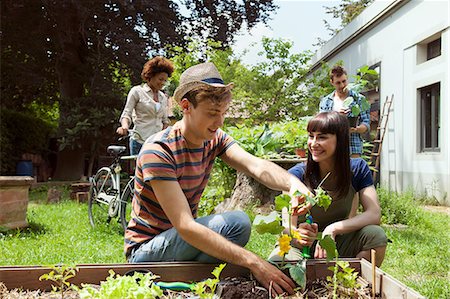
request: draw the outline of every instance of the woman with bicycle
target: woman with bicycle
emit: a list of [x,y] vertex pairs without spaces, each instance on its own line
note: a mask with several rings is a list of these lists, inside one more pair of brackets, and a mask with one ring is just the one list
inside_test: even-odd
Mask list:
[[[150,136],[164,129],[169,125],[168,112],[168,97],[161,91],[168,79],[172,74],[174,70],[173,62],[161,56],[157,56],[150,60],[144,65],[141,76],[145,83],[133,87],[128,94],[127,100],[123,111],[120,118],[121,125],[116,132],[120,135],[125,136],[130,133],[130,155],[137,155],[146,139]],[[134,123],[133,132],[128,132],[129,128],[132,123]]]

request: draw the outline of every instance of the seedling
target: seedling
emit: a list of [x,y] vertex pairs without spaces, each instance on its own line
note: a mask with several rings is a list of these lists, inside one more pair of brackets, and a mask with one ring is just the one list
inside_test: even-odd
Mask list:
[[220,264],[219,266],[215,267],[215,268],[212,272],[212,273],[215,278],[212,279],[210,278],[200,282],[196,283],[192,289],[192,291],[202,299],[210,299],[214,298],[215,291],[220,280],[219,278],[222,271],[226,264]]
[[327,276],[327,281],[332,282],[333,292],[333,298],[337,298],[337,291],[338,285],[340,285],[351,290],[360,286],[357,283],[358,272],[355,272],[355,269],[350,267],[349,263],[345,261],[338,261],[336,257],[335,265],[328,268],[330,270],[334,273],[333,277]]
[[112,270],[110,270],[109,275],[106,280],[101,282],[99,289],[87,284],[82,284],[82,288],[79,292],[80,299],[89,298],[142,298],[155,299],[163,296],[163,290],[152,282],[159,277],[150,273],[145,273],[135,272],[132,276],[128,275],[121,276],[117,274]]
[[[303,236],[291,228],[291,216],[295,211],[309,203],[312,206],[318,205],[326,210],[331,203],[331,198],[321,186],[328,176],[328,174],[315,190],[316,196],[306,195],[296,191],[293,196],[303,198],[303,204],[293,208],[291,204],[292,199],[290,195],[284,194],[275,197],[275,210],[266,216],[256,216],[254,220],[253,225],[258,233],[263,233],[280,234],[278,241],[280,249],[278,253],[282,258],[281,269],[288,269],[293,280],[304,289],[306,286],[306,259],[301,259],[294,265],[285,263],[285,257],[291,248],[290,244],[293,238],[300,240],[302,238],[307,238],[307,236]],[[336,246],[334,241],[329,235],[323,236],[320,232],[316,238],[321,247],[324,248],[327,254],[327,261],[335,258]],[[283,233],[284,228],[280,214],[283,210],[287,210],[289,227],[288,234]]]
[[65,292],[72,289],[76,291],[76,286],[72,285],[68,280],[71,278],[75,277],[76,273],[78,269],[74,267],[65,265],[56,265],[51,267],[52,269],[49,273],[41,275],[39,278],[40,281],[44,280],[48,280],[57,284],[55,285],[52,284],[52,291],[55,293],[60,293],[62,299],[64,298]]

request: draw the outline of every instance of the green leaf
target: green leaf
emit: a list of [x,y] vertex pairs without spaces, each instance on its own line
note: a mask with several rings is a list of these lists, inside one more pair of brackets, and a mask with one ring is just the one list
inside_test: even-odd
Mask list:
[[322,189],[322,187],[320,187],[316,189],[315,188],[316,194],[315,198],[316,196],[318,206],[323,207],[325,211],[326,211],[331,204],[332,200],[332,199],[325,190]]
[[273,210],[269,215],[265,216],[259,215],[256,216],[253,222],[253,225],[258,233],[262,234],[265,233],[269,233],[277,235],[278,234],[282,232],[284,228],[281,224],[281,219],[277,212]]
[[328,235],[326,235],[321,239],[319,241],[319,245],[324,249],[325,249],[327,257],[327,261],[329,261],[335,258],[337,253],[335,241]]
[[354,105],[353,107],[352,105],[351,111],[353,115],[354,116],[358,116],[360,114],[361,110],[359,106],[360,105]]
[[366,98],[363,98],[361,101],[361,110],[364,111],[369,110],[370,108],[370,104]]
[[299,261],[293,266],[289,267],[289,272],[292,279],[303,289],[305,289],[306,285],[306,259],[303,259]]
[[350,107],[350,106],[353,102],[354,101],[353,97],[349,96],[351,97],[347,97],[343,102],[343,108],[347,108]]
[[222,263],[224,264],[221,264],[216,267],[215,268],[212,272],[213,275],[218,279],[219,279],[220,274],[226,265],[226,263]]
[[289,208],[290,204],[291,197],[289,195],[285,194],[282,194],[275,197],[275,210],[279,211],[283,211],[282,210],[284,207]]

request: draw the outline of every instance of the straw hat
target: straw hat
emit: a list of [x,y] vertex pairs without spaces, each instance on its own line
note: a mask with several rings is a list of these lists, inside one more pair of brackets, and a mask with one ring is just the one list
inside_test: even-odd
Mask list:
[[226,87],[230,89],[235,85],[232,83],[225,85],[222,78],[217,69],[215,65],[211,62],[207,62],[192,66],[183,72],[181,76],[179,85],[176,89],[173,96],[176,101],[180,103],[183,97],[190,91],[202,85],[217,87]]

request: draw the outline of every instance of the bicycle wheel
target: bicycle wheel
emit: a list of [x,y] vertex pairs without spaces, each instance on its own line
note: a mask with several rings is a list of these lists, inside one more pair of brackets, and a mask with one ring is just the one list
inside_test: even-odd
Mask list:
[[134,195],[134,177],[128,181],[121,198],[120,215],[120,221],[124,230],[125,230],[128,224],[131,217],[131,212],[132,206],[131,202]]
[[91,181],[91,187],[89,200],[88,205],[88,210],[89,218],[90,222],[93,227],[103,224],[109,223],[111,219],[108,212],[109,208],[109,204],[117,195],[117,188],[116,183],[113,178],[113,175],[110,169],[106,167],[103,167],[97,172],[95,176]]

